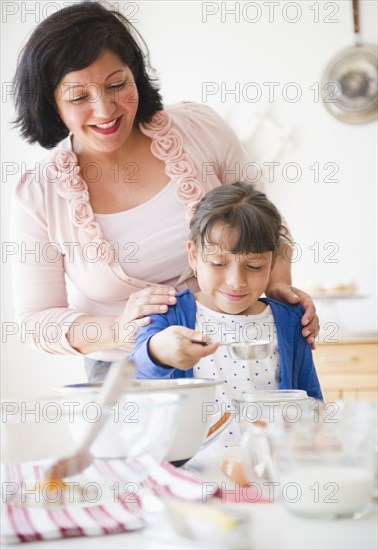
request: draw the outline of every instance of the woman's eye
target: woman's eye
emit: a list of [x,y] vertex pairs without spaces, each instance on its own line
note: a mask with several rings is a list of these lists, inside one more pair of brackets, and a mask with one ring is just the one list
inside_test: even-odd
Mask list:
[[258,271],[262,269],[262,267],[260,266],[247,265],[247,268],[254,271]]
[[111,90],[116,90],[121,89],[125,86],[126,82],[127,81],[121,81],[116,83],[110,84],[108,88]]
[[214,267],[222,267],[226,264],[220,263],[210,262],[212,263],[210,264]]

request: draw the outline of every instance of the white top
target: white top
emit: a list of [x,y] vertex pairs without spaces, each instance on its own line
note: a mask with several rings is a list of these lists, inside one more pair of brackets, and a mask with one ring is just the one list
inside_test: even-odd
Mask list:
[[271,309],[268,304],[262,313],[255,315],[232,315],[213,311],[196,302],[197,306],[196,329],[204,335],[210,335],[213,342],[229,343],[241,341],[256,342],[260,340],[267,340],[271,342],[271,352],[267,358],[258,360],[236,360],[231,357],[226,346],[221,346],[210,356],[202,358],[194,367],[194,377],[203,378],[220,379],[224,380],[224,385],[217,387],[217,401],[226,402],[229,409],[232,399],[239,399],[243,393],[248,391],[278,389],[280,381],[280,364],[277,339],[272,339],[272,327],[274,320]]
[[[94,214],[95,219],[99,224],[106,239],[118,255],[118,260],[123,270],[131,277],[154,283],[175,285],[178,279],[187,267],[187,253],[184,244],[189,237],[188,221],[185,217],[183,204],[178,201],[176,193],[176,184],[172,179],[159,193],[146,202],[136,207],[123,212],[108,214]],[[175,262],[166,263],[166,250],[175,258]]]
[[[271,341],[271,349],[268,358],[257,360],[235,360],[229,355],[227,346],[221,346],[210,356],[201,359],[193,368],[193,374],[195,378],[223,379],[224,384],[216,386],[215,401],[219,407],[219,419],[226,410],[234,410],[232,399],[241,399],[242,393],[255,390],[278,389],[280,382],[280,364],[277,340],[274,329],[274,319],[271,309],[268,304],[262,313],[255,315],[233,315],[216,312],[196,302],[197,306],[196,323],[195,327],[201,334],[211,336],[212,341],[227,343],[242,341],[255,342],[262,340]],[[226,446],[239,444],[240,435],[238,427],[233,421],[225,432],[217,438],[217,443]]]

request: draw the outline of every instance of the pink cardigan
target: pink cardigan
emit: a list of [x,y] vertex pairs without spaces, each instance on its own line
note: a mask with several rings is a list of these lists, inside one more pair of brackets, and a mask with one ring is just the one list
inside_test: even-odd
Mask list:
[[[123,310],[130,294],[152,284],[128,276],[117,261],[114,251],[104,238],[91,208],[87,186],[83,179],[68,137],[49,153],[34,172],[26,172],[17,184],[12,209],[12,238],[18,245],[19,253],[14,256],[14,290],[16,315],[29,344],[43,351],[55,354],[81,355],[69,345],[66,336],[70,324],[80,315],[119,315]],[[158,158],[165,161],[167,175],[177,182],[177,197],[183,203],[189,220],[196,204],[207,191],[217,186],[241,180],[252,182],[262,189],[257,170],[231,128],[208,106],[186,102],[157,113],[149,123],[140,126],[142,132],[151,138],[151,151]],[[81,311],[70,304],[70,284],[97,305],[93,311]],[[190,270],[186,270],[176,285],[179,290],[189,286]],[[114,360],[121,352],[104,352],[91,355],[104,360]],[[167,257],[167,262],[175,259]]]

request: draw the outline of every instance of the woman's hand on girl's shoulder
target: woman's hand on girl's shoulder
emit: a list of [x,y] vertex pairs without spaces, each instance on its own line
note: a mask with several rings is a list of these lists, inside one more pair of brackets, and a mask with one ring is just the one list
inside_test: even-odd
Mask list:
[[114,325],[117,331],[117,340],[128,345],[132,344],[139,328],[148,325],[151,321],[151,315],[156,314],[162,314],[167,312],[168,306],[176,304],[176,290],[172,287],[160,285],[156,285],[135,292],[130,295],[124,310],[116,319]]
[[304,314],[301,320],[303,328],[302,333],[303,336],[313,349],[315,349],[315,339],[319,332],[319,319],[311,296],[297,288],[284,283],[275,283],[273,287],[270,288],[269,295],[271,298],[291,304],[300,304],[304,310]]
[[120,317],[124,320],[132,321],[155,314],[166,313],[169,305],[174,305],[176,302],[176,290],[172,287],[160,285],[156,285],[144,289],[131,294],[124,311]]

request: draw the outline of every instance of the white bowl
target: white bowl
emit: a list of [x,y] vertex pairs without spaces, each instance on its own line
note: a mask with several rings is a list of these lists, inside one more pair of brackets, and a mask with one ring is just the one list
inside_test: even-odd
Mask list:
[[97,404],[98,391],[81,391],[80,394],[46,397],[30,402],[1,402],[2,442],[6,452],[2,452],[2,462],[19,462],[67,456],[74,452],[77,443],[81,442],[88,429],[95,423],[101,422],[101,429],[93,443],[90,450],[93,456],[99,458],[135,458],[148,455],[158,461],[164,460],[175,436],[178,425],[179,411],[186,398],[171,392],[126,393],[120,399],[106,407]]
[[32,401],[10,400],[1,401],[1,461],[5,463],[17,463],[42,460],[61,457],[73,450],[74,443],[68,427],[67,416],[69,409],[66,404],[67,399],[63,399],[55,395],[38,398]]
[[[109,406],[103,408],[106,419],[101,431],[91,446],[92,455],[99,458],[134,458],[149,455],[160,462],[165,459],[170,448],[178,427],[178,421],[180,410],[186,398],[170,392],[131,393],[127,392]],[[78,414],[69,426],[73,439],[77,442],[81,441],[88,427],[89,415]],[[79,400],[83,411],[86,404],[96,415],[96,399],[98,392],[81,393]],[[74,402],[75,397],[71,396]]]
[[[227,422],[219,423],[220,412],[214,401],[215,397],[215,387],[224,381],[192,378],[194,379],[162,379],[128,380],[124,386],[125,394],[130,393],[136,394],[140,392],[144,394],[160,392],[170,392],[180,395],[188,396],[177,413],[179,417],[176,434],[166,457],[169,461],[179,465],[184,463],[195,455],[202,446],[211,441],[224,429],[231,417],[227,417]],[[101,383],[93,384],[77,384],[66,386],[58,389],[59,393],[67,395],[79,394],[83,391],[97,393],[101,387]]]

